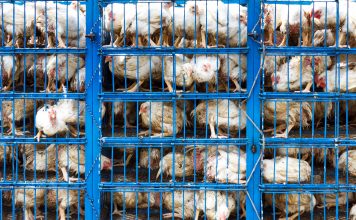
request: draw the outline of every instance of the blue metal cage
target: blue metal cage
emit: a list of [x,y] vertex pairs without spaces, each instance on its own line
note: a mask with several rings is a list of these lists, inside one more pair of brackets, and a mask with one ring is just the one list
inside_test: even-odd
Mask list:
[[168,0],[89,0],[84,2],[76,1],[0,1],[0,123],[0,214],[0,219],[65,219],[69,218],[80,219],[264,219],[356,219],[355,171],[354,106],[356,102],[355,54],[356,20],[355,2],[346,0],[334,1],[320,1]]

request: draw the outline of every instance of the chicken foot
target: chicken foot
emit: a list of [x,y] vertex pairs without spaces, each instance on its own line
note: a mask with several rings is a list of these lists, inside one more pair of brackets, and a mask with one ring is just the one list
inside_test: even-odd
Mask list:
[[280,124],[282,125],[279,125],[275,128],[277,129],[272,128],[263,130],[263,132],[271,132],[273,136],[275,130],[277,134],[278,133],[285,129],[286,127],[286,125],[284,124]]
[[165,215],[164,213],[162,217],[165,219],[166,218],[170,218],[174,217],[178,218],[182,218],[185,217],[181,214],[183,213],[166,213]]
[[294,124],[289,124],[287,130],[286,128],[285,132],[278,134],[275,135],[276,138],[286,138],[287,136],[294,126]]
[[156,133],[154,131],[153,135],[150,136],[153,137],[167,137],[172,136],[174,135],[170,132]]
[[264,43],[269,46],[273,46],[273,31],[272,30],[268,30],[268,35],[267,36],[268,38]]
[[129,214],[127,214],[123,215],[123,211],[119,211],[118,207],[116,206],[118,206],[116,202],[114,202],[114,210],[112,214],[113,215],[118,215],[122,217],[126,216],[125,217],[125,219],[130,220],[136,220],[141,218],[136,218],[136,216]]
[[133,155],[131,152],[130,155],[129,153],[125,161],[127,162],[123,163],[125,162],[120,162],[113,165],[113,166],[117,166],[115,167],[120,166],[128,166],[129,163]]
[[60,219],[58,220],[66,220],[65,210],[66,209],[60,206],[58,209],[59,214],[58,218]]
[[61,169],[63,177],[63,180],[66,182],[75,182],[79,181],[79,178],[69,177],[69,175],[65,167],[62,167]]
[[173,92],[173,88],[171,82],[166,79],[165,80],[166,85],[167,83],[167,87],[169,92]]
[[[304,209],[301,209],[300,212],[298,212],[289,217],[288,218],[288,219],[293,220],[299,216],[300,216],[304,213]],[[286,220],[286,218],[282,217],[284,218],[279,218],[279,220]]]
[[61,36],[59,36],[57,37],[58,43],[58,47],[61,48],[65,48],[65,46],[66,48],[65,43]]
[[210,127],[211,134],[210,138],[229,138],[227,136],[223,136],[219,135],[219,136],[216,135],[214,123],[209,123],[209,127]]
[[127,92],[136,92],[139,87],[144,83],[144,80],[140,80],[139,83],[135,82],[128,88]]
[[310,92],[311,88],[313,84],[312,82],[308,82],[308,83],[305,88],[304,90],[300,91],[296,91],[294,92],[299,92],[306,93]]
[[200,210],[196,210],[195,216],[195,220],[198,220],[199,218]]
[[286,40],[287,36],[285,33],[281,42],[278,46],[279,47],[286,46]]
[[34,139],[37,139],[38,142],[40,142],[40,138],[43,137],[45,138],[46,137],[43,133],[43,131],[39,131],[36,135],[35,137],[34,135]]
[[232,91],[235,92],[246,92],[247,90],[246,89],[242,89],[240,85],[237,80],[238,79],[232,79],[232,81],[235,85],[236,88]]

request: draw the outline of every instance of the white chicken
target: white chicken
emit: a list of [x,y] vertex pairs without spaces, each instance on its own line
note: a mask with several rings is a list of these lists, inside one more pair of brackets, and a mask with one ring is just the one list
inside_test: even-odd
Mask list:
[[[44,198],[46,193],[46,189],[22,188],[23,189],[19,188],[15,189],[15,205],[23,207],[25,209],[24,212],[25,214],[24,219],[35,219],[32,211],[35,207],[37,210],[40,206],[44,204]],[[36,219],[37,218],[43,218],[43,216],[39,216],[37,211]]]
[[[296,102],[280,102],[268,101],[264,103],[264,121],[269,124],[273,126],[276,122],[276,128],[266,129],[265,132],[271,132],[277,137],[282,138],[286,138],[290,131],[295,127],[301,126],[303,128],[309,126],[309,123],[313,117],[311,105],[309,103],[305,102],[300,103]],[[284,130],[286,130],[282,133],[278,133]],[[276,134],[274,134],[275,130]]]
[[136,107],[135,103],[129,102],[113,102],[112,107],[114,109],[112,114],[109,115],[109,121],[110,125],[114,124],[115,126],[115,122],[119,120],[123,120],[123,127],[130,128],[135,128],[135,125],[132,125],[130,121],[129,120],[129,116],[135,114],[133,115],[137,115],[133,112],[135,112]]
[[[336,17],[337,6],[336,2],[328,1],[326,2],[314,2],[312,6],[312,7],[309,8],[311,21],[314,25],[314,29],[320,30],[321,29],[331,29],[335,30],[337,22]],[[340,1],[339,4],[339,21],[340,27],[345,23],[347,6],[346,5],[347,1]]]
[[290,157],[277,157],[273,159],[263,159],[263,175],[265,180],[270,183],[294,183],[309,182],[311,175],[311,168],[308,162],[294,158]]
[[339,159],[338,168],[344,172],[351,176],[356,176],[356,160],[355,162],[356,156],[356,150],[348,150],[341,154],[341,155]]
[[55,7],[50,7],[46,8],[46,13],[43,9],[42,13],[39,13],[36,19],[37,26],[44,35],[48,34],[48,47],[55,47],[56,44],[55,39],[58,41],[58,48],[73,47],[83,47],[85,46],[79,43],[86,43],[79,39],[85,39],[86,18],[84,14],[76,9],[76,7],[71,6],[57,3]]
[[62,91],[63,86],[65,86],[67,81],[69,84],[74,75],[78,74],[78,70],[84,66],[85,64],[84,59],[78,56],[68,54],[68,55],[63,54],[59,54],[57,55],[53,55],[49,58],[48,59],[47,66],[45,67],[48,77],[47,93],[48,92],[55,91],[56,80],[58,80],[60,87],[59,91]]
[[72,79],[70,83],[70,87],[71,91],[85,92],[85,77],[86,72],[85,71],[85,66],[78,71],[78,73],[75,73],[73,78]]
[[[334,193],[317,194],[315,195],[317,202],[318,206],[316,207],[321,208],[327,207],[325,208],[329,209],[333,207],[340,206],[338,207],[345,206],[356,200],[353,192],[342,192]],[[326,177],[325,183],[321,176],[317,175],[314,178],[316,184],[325,184],[323,183],[330,184],[335,184],[335,180],[334,178]],[[339,178],[339,184],[346,184],[346,178],[345,178],[341,176]]]
[[220,77],[224,77],[224,78],[227,82],[230,78],[233,83],[234,83],[235,87],[236,88],[232,91],[235,92],[246,92],[246,89],[242,89],[240,83],[246,81],[247,73],[247,59],[246,55],[234,55],[230,54],[232,55],[221,55],[221,58]]
[[122,28],[123,21],[125,18],[125,20],[132,16],[132,12],[135,10],[135,6],[136,5],[127,3],[128,4],[118,3],[112,3],[107,5],[104,9],[104,20],[105,30],[109,32],[113,35],[116,35],[116,38],[114,42],[114,45],[119,46],[120,41],[123,36],[119,36]]
[[314,40],[312,45],[315,46],[325,46],[329,47],[335,45],[335,35],[332,30],[333,29],[324,29],[320,30],[316,30],[314,34]]
[[188,157],[187,155],[177,152],[174,153],[170,152],[162,158],[159,164],[159,169],[157,173],[156,180],[161,174],[162,173],[168,175],[166,176],[179,177],[185,177],[190,176],[194,174],[194,164],[192,160],[191,162],[191,157]]
[[[72,172],[77,175],[85,173],[85,151],[84,146],[72,145],[58,145],[52,144],[44,150],[39,150],[39,148],[35,151],[30,151],[26,152],[25,168],[28,170],[44,172],[50,171],[57,172],[56,169],[61,170],[63,177],[64,181],[77,181],[78,178],[69,177],[68,173]],[[102,155],[101,156],[101,170],[109,170],[113,167],[110,159]]]
[[152,136],[158,137],[167,136],[171,136],[179,133],[187,123],[187,118],[184,112],[176,105],[175,120],[174,120],[174,109],[172,103],[152,102],[146,102],[141,104],[139,114],[141,116],[143,127],[149,128],[149,130],[141,132],[139,135],[148,135],[152,130]]
[[48,60],[47,56],[38,54],[39,55],[32,55],[30,54],[26,56],[26,63],[29,65],[26,65],[26,71],[27,71],[26,75],[27,81],[27,85],[32,86],[36,89],[33,90],[42,89],[44,88],[45,78],[45,67]]
[[[168,29],[169,34],[173,34],[173,30],[174,28],[175,41],[173,46],[178,47],[182,41],[187,40],[194,40],[200,38],[200,26],[199,9],[198,2],[192,1],[187,1],[184,7],[169,7],[169,11],[173,21],[169,24]],[[169,43],[167,39],[166,38],[165,43],[167,46]]]
[[[127,90],[129,92],[133,92],[137,91],[140,86],[146,81],[150,79],[152,74],[152,80],[156,80],[161,78],[162,66],[162,62],[160,57],[156,56],[116,56],[112,57],[108,55],[105,59],[105,63],[109,63],[109,68],[112,73],[117,77],[127,79],[136,80]],[[139,81],[137,84],[137,80]]]
[[2,4],[1,17],[4,19],[1,19],[0,23],[4,31],[7,35],[7,45],[12,46],[14,42],[16,47],[23,47],[28,42],[24,42],[24,39],[30,39],[34,34],[34,29],[33,24],[35,13],[39,14],[39,8],[41,7],[34,8],[34,3],[30,2],[25,2],[27,3],[21,5],[19,4],[6,3]]
[[[275,207],[279,210],[283,212],[287,215],[292,214],[292,216],[288,216],[288,219],[294,220],[300,216],[305,212],[307,212],[313,210],[317,202],[315,196],[312,194],[271,194],[267,193],[269,194],[265,194],[265,206],[270,206]],[[283,214],[279,217],[283,220]]]
[[144,3],[138,2],[140,3],[135,4],[135,7],[126,13],[129,13],[129,17],[122,21],[121,27],[122,27],[120,35],[123,36],[125,32],[125,34],[131,37],[133,45],[136,45],[136,34],[138,37],[137,41],[139,46],[144,46],[143,40],[146,40],[149,46],[157,46],[156,42],[152,41],[152,36],[155,34],[161,35],[161,28],[164,29],[171,23],[171,17],[166,4],[158,3]]
[[334,65],[330,70],[326,70],[319,73],[315,76],[315,82],[317,86],[317,87],[321,88],[326,92],[355,92],[356,90],[356,68],[355,63],[341,63],[337,65]]
[[[85,111],[85,105],[79,105],[78,101],[70,99],[62,99],[64,100],[59,100],[57,104],[52,106],[46,104],[41,108],[37,112],[35,121],[36,127],[39,130],[37,134],[34,138],[36,138],[38,142],[44,133],[48,136],[53,136],[58,133],[63,133],[69,131],[72,136],[77,136],[77,130],[70,125],[74,125],[76,127],[81,121],[84,122],[84,116],[83,112]],[[78,109],[78,105],[80,106]]]
[[356,205],[354,204],[351,208],[349,213],[350,217],[351,220],[356,220]]
[[[344,23],[345,24],[340,25],[339,43],[339,47],[343,47],[350,46],[350,41],[352,42],[356,36],[356,30],[355,32],[356,26],[356,15],[353,10],[349,10],[356,7],[356,3],[351,1],[345,1],[342,5],[338,7],[344,6],[346,8],[342,9],[340,8],[341,11],[345,11],[347,19]],[[348,35],[348,40],[347,38]]]
[[216,83],[218,76],[218,72],[220,68],[220,60],[218,56],[211,56],[202,55],[198,56],[195,56],[191,61],[195,66],[192,77],[193,77],[194,81],[198,83],[207,83],[209,84],[209,88],[210,90],[214,90],[215,89],[211,87]]
[[[195,192],[186,190],[187,191],[181,191],[167,192],[163,193],[162,198],[162,203],[167,210],[172,211],[173,211],[174,208],[174,213],[167,213],[162,216],[165,218],[171,218],[173,217],[185,219],[192,219],[194,216],[195,207],[194,200],[194,193]],[[174,195],[174,200],[173,198]]]
[[[279,8],[281,11],[281,21],[280,30],[283,35],[283,39],[279,46],[286,46],[287,40],[287,36],[291,37],[296,36],[300,39],[301,35],[303,43],[302,41],[303,46],[309,46],[311,42],[312,33],[311,32],[311,20],[309,10],[310,12],[310,6],[300,5],[284,5]],[[300,41],[299,39],[297,44],[301,45]]]
[[304,92],[309,92],[313,84],[313,77],[312,58],[308,56],[302,57],[296,56],[280,66],[279,70],[271,75],[272,84],[273,88],[277,91],[300,91],[302,87]]
[[240,184],[245,183],[246,171],[246,153],[242,150],[234,151],[231,149],[227,151],[220,149],[216,155],[216,153],[210,154],[207,160],[207,168],[206,174],[208,179],[213,180],[220,183],[231,183]]
[[[227,134],[232,135],[239,131],[245,129],[246,123],[245,104],[240,104],[230,100],[222,99],[223,100],[204,101],[197,106],[191,113],[192,118],[196,119],[199,125],[209,125],[210,130],[211,134],[210,138],[227,138]],[[218,129],[220,135],[217,135],[215,129],[215,125]]]
[[[85,148],[83,145],[77,146],[79,145],[68,145],[70,146],[61,145],[58,151],[58,166],[61,170],[62,172],[64,181],[68,182],[69,181],[76,181],[79,179],[77,178],[69,177],[68,173],[73,172],[77,177],[79,173],[80,174],[84,174],[85,172]],[[100,169],[103,170],[111,170],[112,168],[112,164],[111,160],[103,155],[101,155],[100,160]]]
[[1,64],[2,72],[1,70],[2,76],[2,85],[0,85],[0,89],[2,87],[3,92],[4,91],[9,91],[12,87],[13,82],[15,82],[15,86],[16,86],[18,79],[19,81],[21,70],[21,61],[20,63],[21,58],[18,56],[1,56]]
[[228,219],[230,215],[236,208],[236,198],[235,193],[228,192],[228,193],[220,191],[199,191],[199,193],[195,196],[196,212],[195,220],[198,220],[200,212],[204,212],[206,217],[208,220],[219,219]]
[[[173,88],[172,83],[175,82],[176,86],[179,87],[183,87],[183,89],[187,90],[191,87],[193,83],[193,79],[192,77],[194,70],[195,66],[191,63],[189,58],[187,58],[182,55],[176,55],[175,66],[175,72],[174,72],[173,57],[169,56],[165,57],[164,60],[164,80],[168,88],[169,92],[173,92]],[[174,79],[174,75],[175,73],[175,81]]]
[[268,45],[273,45],[274,43],[273,38],[274,40],[274,34],[276,29],[279,28],[282,23],[281,16],[282,18],[282,11],[283,5],[275,4],[265,4],[264,11],[264,22],[265,40],[265,44]]
[[[1,115],[2,113],[3,126],[8,128],[7,133],[7,135],[11,135],[13,131],[13,123],[15,126],[16,122],[19,122],[27,118],[27,123],[33,119],[34,110],[35,104],[34,100],[30,99],[15,99],[14,102],[10,101],[3,101],[2,104]],[[13,132],[17,135],[23,135],[26,133],[15,128]],[[26,126],[24,123],[24,127]]]
[[[199,10],[201,29],[201,43],[202,47],[215,46],[220,43],[227,47],[245,46],[247,41],[247,12],[246,8],[237,4],[226,4],[221,1],[202,1],[198,3]],[[206,41],[208,38],[208,42]]]

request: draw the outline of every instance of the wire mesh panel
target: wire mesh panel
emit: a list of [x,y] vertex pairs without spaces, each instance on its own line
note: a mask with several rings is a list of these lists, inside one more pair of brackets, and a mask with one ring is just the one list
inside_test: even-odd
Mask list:
[[353,104],[355,99],[353,86],[354,68],[354,31],[353,22],[355,2],[349,1],[261,1],[263,15],[261,21],[261,28],[263,32],[263,40],[261,62],[262,87],[260,96],[261,102],[262,126],[263,132],[261,136],[263,152],[261,189],[263,194],[262,206],[264,211],[263,216],[268,219],[284,218],[297,219],[355,219],[355,211],[353,207],[355,201],[354,192],[353,159],[354,133],[353,124],[354,116]]
[[[87,193],[84,179],[85,169],[86,136],[84,130],[85,126],[86,98],[84,93],[86,89],[85,82],[85,63],[86,5],[76,1],[65,1],[61,2],[49,1],[15,1],[7,2],[3,1],[0,5],[1,22],[0,73],[0,115],[1,127],[0,131],[1,201],[1,219],[64,219],[69,218],[84,219],[84,200]],[[107,158],[107,163],[103,167],[111,168],[111,160]]]
[[249,123],[247,105],[248,87],[252,85],[253,77],[248,80],[247,39],[247,25],[248,19],[247,4],[238,0],[220,1],[102,1],[101,40],[102,50],[100,72],[99,98],[101,139],[98,148],[113,160],[113,169],[108,172],[101,169],[100,178],[100,215],[101,219],[134,218],[230,219],[247,217],[256,218],[260,215],[258,209],[246,211],[247,203],[255,205],[247,189],[247,183],[251,180],[253,163],[249,157],[251,145],[248,141],[247,126],[251,129],[253,125]]

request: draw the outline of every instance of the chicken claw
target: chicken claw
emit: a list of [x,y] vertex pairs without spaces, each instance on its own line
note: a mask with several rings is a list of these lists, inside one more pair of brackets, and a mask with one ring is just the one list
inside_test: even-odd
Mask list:
[[211,135],[210,138],[214,139],[218,138],[219,139],[229,138],[226,136],[219,135],[213,134],[215,135]]
[[40,138],[43,137],[45,138],[46,137],[43,133],[43,131],[39,131],[35,137],[34,135],[34,139],[37,139],[38,142],[40,142]]

